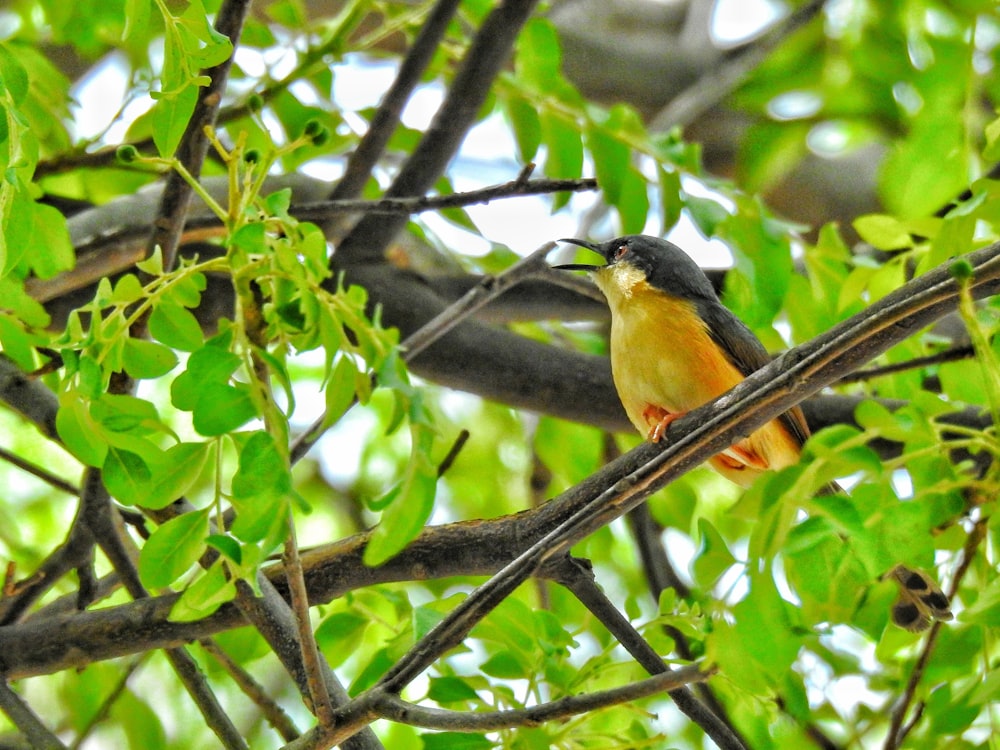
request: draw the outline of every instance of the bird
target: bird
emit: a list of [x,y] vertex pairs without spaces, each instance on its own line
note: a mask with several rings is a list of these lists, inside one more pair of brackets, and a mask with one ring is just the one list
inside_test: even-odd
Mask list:
[[[605,265],[565,264],[553,268],[588,271],[609,303],[611,314],[610,355],[615,386],[630,422],[651,441],[660,442],[672,421],[725,393],[771,360],[768,351],[750,329],[722,304],[702,269],[677,245],[655,236],[627,235],[599,244],[580,239],[559,240],[594,251],[604,258]],[[801,409],[797,405],[709,460],[710,467],[737,484],[747,488],[766,471],[784,468],[796,463],[810,432]]]

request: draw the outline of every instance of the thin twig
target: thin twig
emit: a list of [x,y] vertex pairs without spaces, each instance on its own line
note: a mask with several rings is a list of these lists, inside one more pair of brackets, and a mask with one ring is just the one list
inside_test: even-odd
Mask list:
[[[663,659],[620,612],[596,583],[591,572],[567,556],[556,566],[560,572],[557,580],[577,597],[600,621],[637,662],[650,674],[659,674],[668,669]],[[681,686],[668,692],[678,709],[699,726],[721,750],[746,750],[747,745],[718,703],[712,707],[702,702],[686,687]]]
[[382,718],[418,727],[459,732],[481,732],[518,727],[532,727],[548,721],[564,720],[577,715],[638,700],[667,691],[675,691],[686,685],[707,680],[715,670],[703,671],[695,664],[672,670],[663,671],[651,677],[623,686],[594,693],[570,696],[528,708],[487,712],[461,712],[418,706],[389,693],[380,694],[375,702],[376,711]]
[[261,711],[264,718],[280,735],[287,742],[296,738],[301,734],[292,720],[280,705],[269,697],[265,689],[255,679],[212,639],[203,639],[198,642],[231,677],[241,690]]
[[0,709],[25,736],[28,740],[31,747],[40,750],[66,750],[66,747],[51,730],[49,730],[21,697],[11,689],[5,678],[0,678]]
[[320,656],[311,624],[310,609],[296,537],[294,520],[288,511],[286,538],[282,558],[285,568],[285,577],[289,588],[290,602],[296,621],[299,646],[308,686],[313,711],[321,724],[328,724],[332,719],[333,706],[322,673],[324,665]]
[[21,458],[15,454],[0,447],[0,460],[4,460],[30,474],[53,487],[73,496],[79,496],[79,488],[63,479],[42,468],[32,463]]
[[900,372],[967,359],[975,355],[972,346],[962,346],[948,349],[944,351],[931,355],[913,358],[905,361],[861,370],[845,375],[837,383],[863,382]]
[[469,430],[463,428],[459,433],[448,452],[438,465],[437,475],[439,478],[445,475],[455,461],[468,440],[471,434]]
[[[905,738],[918,722],[923,713],[923,704],[916,704],[911,721],[904,726],[903,723],[910,706],[913,702],[918,687],[934,649],[939,634],[944,623],[936,620],[930,630],[902,694],[890,713],[890,727],[885,740],[884,750],[896,750],[901,747]],[[949,599],[955,595],[961,582],[969,568],[981,543],[985,539],[988,519],[981,519],[975,523],[965,542],[962,559],[949,587]]]

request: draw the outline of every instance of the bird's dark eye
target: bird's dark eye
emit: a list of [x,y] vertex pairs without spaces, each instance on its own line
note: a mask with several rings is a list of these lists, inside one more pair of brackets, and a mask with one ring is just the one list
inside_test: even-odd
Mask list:
[[618,260],[622,258],[626,254],[628,250],[628,244],[620,244],[614,252],[614,260]]

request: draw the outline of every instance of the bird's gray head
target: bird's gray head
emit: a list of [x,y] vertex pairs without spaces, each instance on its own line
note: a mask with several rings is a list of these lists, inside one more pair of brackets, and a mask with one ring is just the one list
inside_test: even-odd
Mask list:
[[714,289],[702,270],[686,253],[673,243],[656,237],[644,235],[627,235],[600,244],[578,239],[564,239],[560,241],[580,246],[600,254],[605,259],[605,265],[566,264],[553,267],[564,270],[584,270],[593,272],[623,266],[640,271],[651,286],[667,294],[684,299],[717,299]]

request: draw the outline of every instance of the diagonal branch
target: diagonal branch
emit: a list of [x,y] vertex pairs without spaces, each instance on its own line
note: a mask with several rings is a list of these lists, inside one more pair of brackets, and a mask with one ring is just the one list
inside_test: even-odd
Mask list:
[[396,77],[380,103],[365,134],[347,160],[344,173],[330,197],[334,200],[356,198],[362,191],[398,124],[405,105],[419,83],[422,75],[431,61],[461,0],[438,0],[403,61]]
[[11,688],[5,679],[0,678],[0,710],[9,717],[12,722],[26,737],[31,747],[40,750],[66,750],[66,747],[51,730],[46,727],[41,720],[21,698]]
[[708,678],[712,672],[704,672],[694,664],[674,670],[663,671],[654,676],[620,687],[589,694],[576,695],[524,709],[483,712],[460,712],[418,706],[389,693],[381,694],[375,702],[375,710],[381,718],[424,728],[463,732],[482,732],[522,726],[535,726],[543,722],[568,719],[577,715],[641,699],[666,691],[676,691],[689,684],[700,682]]
[[678,125],[687,126],[724,99],[744,81],[751,71],[757,68],[766,57],[792,34],[814,18],[825,4],[827,0],[810,0],[762,35],[721,60],[716,68],[705,72],[670,101],[652,120],[649,130],[661,132]]
[[[638,663],[652,675],[668,673],[669,669],[661,657],[612,603],[594,580],[592,573],[582,570],[578,562],[567,556],[557,567],[563,573],[558,580],[599,620]],[[746,750],[746,744],[718,705],[712,706],[699,700],[690,689],[683,684],[667,691],[678,709],[700,727],[716,744],[721,750]]]

